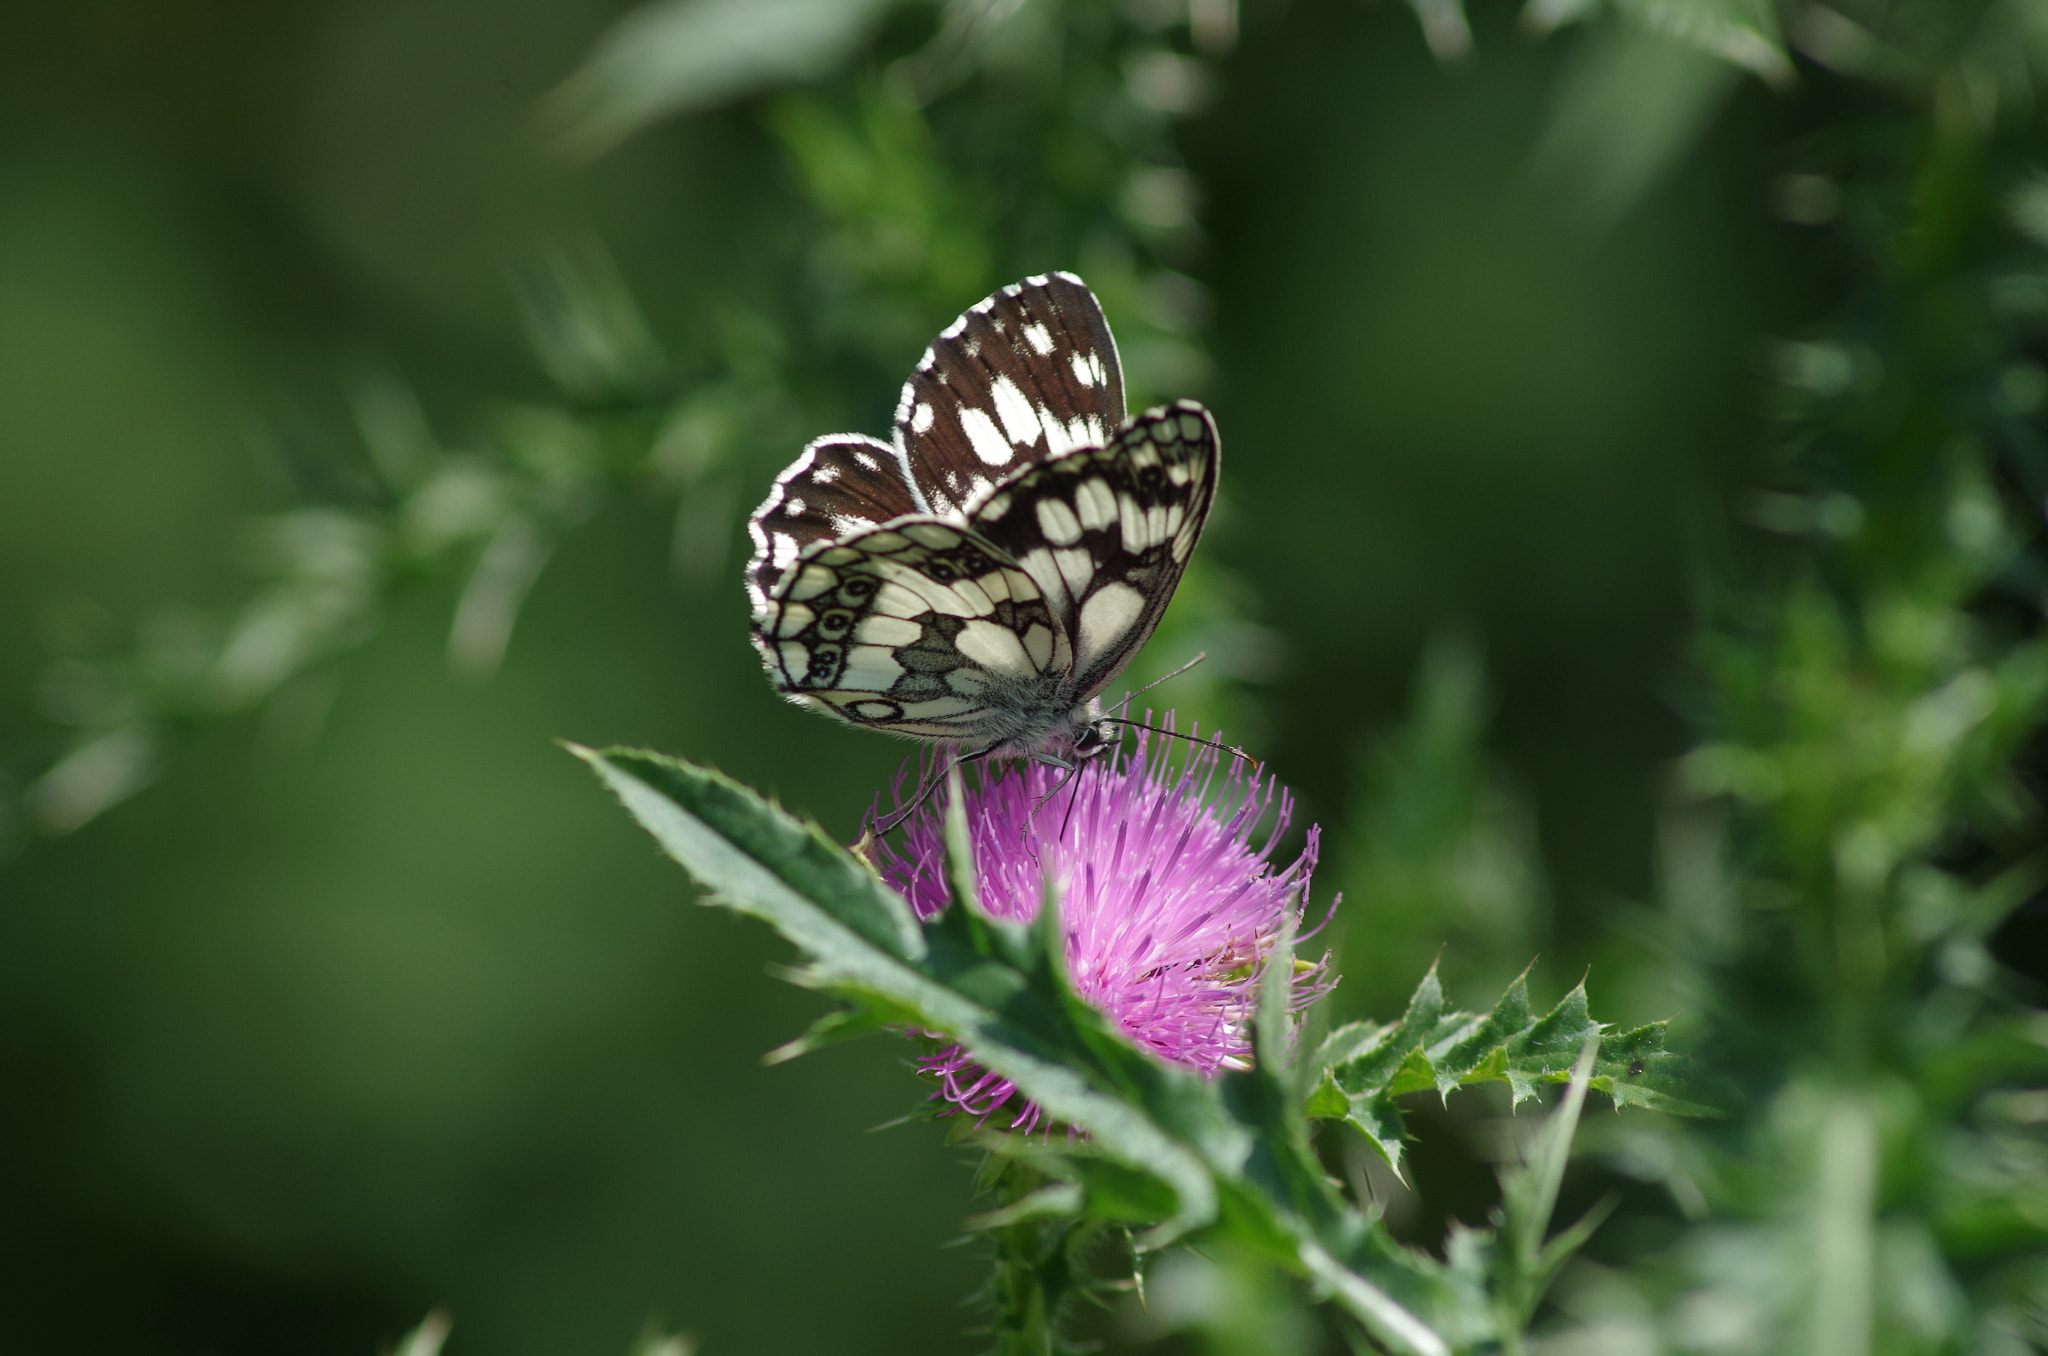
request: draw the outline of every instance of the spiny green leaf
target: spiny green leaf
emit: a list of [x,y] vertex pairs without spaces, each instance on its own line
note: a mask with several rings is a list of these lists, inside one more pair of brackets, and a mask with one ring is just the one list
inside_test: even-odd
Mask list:
[[1610,1095],[1617,1107],[1632,1106],[1692,1117],[1719,1117],[1728,1113],[1717,1102],[1725,1099],[1701,1087],[1698,1080],[1689,1076],[1689,1063],[1683,1056],[1663,1048],[1668,1022],[1657,1022],[1605,1038],[1590,1086]]
[[1468,1029],[1462,1026],[1454,1037],[1434,1044],[1428,1051],[1436,1090],[1445,1096],[1461,1084],[1505,1076],[1505,1048],[1511,1040],[1528,1032],[1533,1026],[1526,993],[1526,970],[1510,986],[1489,1014]]
[[1420,1042],[1420,1033],[1435,1029],[1442,1014],[1443,996],[1435,965],[1431,966],[1401,1019],[1390,1026],[1352,1025],[1332,1034],[1319,1053],[1323,1075],[1336,1079],[1338,1087],[1347,1094],[1383,1086],[1392,1080]]
[[1355,1021],[1334,1029],[1327,1034],[1307,1064],[1320,1077],[1337,1064],[1350,1061],[1376,1047],[1387,1027],[1367,1021]]
[[812,955],[831,949],[839,931],[848,930],[881,954],[900,961],[919,960],[925,947],[907,904],[815,826],[803,824],[721,773],[651,752],[618,749],[601,752],[570,745],[570,751],[590,763],[636,818],[725,906],[764,918]]
[[1340,1115],[1363,1134],[1397,1177],[1406,1180],[1402,1159],[1405,1124],[1393,1092],[1383,1091],[1368,1100],[1353,1100]]
[[[1417,990],[1401,1020],[1386,1027],[1357,1022],[1330,1033],[1311,1066],[1320,1072],[1303,1101],[1306,1115],[1347,1120],[1398,1174],[1403,1128],[1395,1097],[1430,1089],[1444,1096],[1456,1088],[1489,1081],[1507,1082],[1516,1105],[1534,1095],[1540,1084],[1566,1082],[1581,1049],[1604,1028],[1590,1017],[1583,981],[1540,1018],[1531,1015],[1524,972],[1486,1015],[1447,1010],[1434,966]],[[1687,1115],[1717,1114],[1685,1086],[1682,1058],[1663,1049],[1664,1025],[1655,1024],[1604,1040],[1589,1085],[1611,1095],[1618,1106],[1641,1106]]]
[[1590,1019],[1583,979],[1547,1014],[1508,1043],[1508,1077],[1513,1087],[1516,1104],[1532,1095],[1538,1082],[1557,1082],[1568,1076],[1585,1042],[1604,1031],[1603,1025]]
[[1435,1069],[1424,1046],[1418,1044],[1410,1049],[1385,1086],[1385,1090],[1393,1095],[1433,1089],[1437,1086]]
[[[659,843],[725,906],[764,918],[807,953],[806,982],[877,1013],[914,1014],[918,1026],[968,1047],[987,1068],[1010,1081],[1057,1120],[1087,1131],[1101,1150],[1156,1175],[1175,1191],[1177,1211],[1155,1234],[1155,1247],[1213,1219],[1218,1208],[1214,1171],[1249,1154],[1249,1136],[1233,1126],[1196,1076],[1149,1059],[1116,1038],[1101,1017],[1069,993],[1045,995],[999,953],[1015,945],[1014,939],[995,940],[998,927],[957,908],[920,928],[905,905],[848,852],[735,782],[708,770],[653,753],[575,749]],[[1159,1113],[1172,1123],[1171,1133],[1153,1118]]]

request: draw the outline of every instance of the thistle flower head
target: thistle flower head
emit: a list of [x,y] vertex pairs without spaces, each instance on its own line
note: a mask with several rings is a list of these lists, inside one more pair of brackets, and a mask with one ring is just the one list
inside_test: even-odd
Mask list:
[[[1034,762],[992,770],[979,764],[966,778],[965,810],[982,906],[994,918],[1025,923],[1035,918],[1051,881],[1060,905],[1068,977],[1078,995],[1109,1018],[1133,1044],[1207,1076],[1248,1066],[1261,970],[1286,922],[1299,919],[1317,852],[1318,832],[1311,826],[1303,854],[1282,868],[1269,859],[1290,818],[1291,799],[1274,780],[1198,746],[1178,768],[1141,739],[1133,752],[1103,755],[1075,772]],[[943,789],[904,821],[901,846],[878,845],[874,865],[924,919],[947,906]],[[938,1079],[947,1110],[986,1119],[1011,1103],[1017,1090],[955,1045],[921,1061],[920,1069]],[[1297,1007],[1328,987],[1320,963],[1290,978]],[[1045,1119],[1028,1101],[1015,1109],[1012,1128],[1030,1130]]]

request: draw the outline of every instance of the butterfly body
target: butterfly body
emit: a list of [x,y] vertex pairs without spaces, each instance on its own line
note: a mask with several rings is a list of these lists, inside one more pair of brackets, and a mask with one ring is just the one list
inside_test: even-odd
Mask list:
[[905,387],[894,446],[848,434],[819,439],[784,473],[749,523],[756,549],[747,573],[755,641],[774,684],[788,699],[859,726],[996,753],[1091,753],[1110,741],[1097,698],[1151,635],[1189,558],[1213,498],[1220,458],[1213,420],[1195,401],[1179,401],[1125,420],[1113,340],[1084,284],[1056,273],[1016,284],[981,303],[941,334]]

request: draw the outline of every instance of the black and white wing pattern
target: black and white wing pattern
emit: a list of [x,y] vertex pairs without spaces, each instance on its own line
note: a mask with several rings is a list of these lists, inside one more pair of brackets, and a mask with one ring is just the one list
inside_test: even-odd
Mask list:
[[1190,558],[1213,501],[1219,467],[1219,443],[1212,417],[1198,402],[1183,400],[1135,416],[1104,448],[1081,448],[1027,468],[1002,485],[969,516],[975,529],[1034,579],[1065,628],[1073,650],[1072,693],[1079,699],[1093,698],[1123,670],[1156,628]]
[[1056,274],[1015,283],[973,307],[938,337],[903,390],[894,447],[851,434],[819,439],[784,472],[749,523],[756,550],[747,570],[754,639],[776,687],[792,700],[848,721],[901,735],[1024,752],[1072,745],[1097,717],[1094,699],[1130,661],[1158,623],[1191,554],[1214,497],[1220,453],[1213,422],[1198,403],[1183,400],[1125,421],[1114,342],[1091,293],[1072,275]]
[[1103,447],[1126,418],[1121,370],[1113,338],[1093,293],[1074,275],[1055,272],[1010,285],[973,306],[947,327],[921,357],[901,396],[896,417],[897,445],[904,450],[905,468],[927,512],[943,514],[966,512],[999,481],[1021,468],[1080,447]]
[[755,551],[745,573],[748,593],[758,609],[776,578],[807,548],[923,509],[901,474],[899,452],[871,438],[847,434],[816,439],[777,479],[769,495],[748,521]]

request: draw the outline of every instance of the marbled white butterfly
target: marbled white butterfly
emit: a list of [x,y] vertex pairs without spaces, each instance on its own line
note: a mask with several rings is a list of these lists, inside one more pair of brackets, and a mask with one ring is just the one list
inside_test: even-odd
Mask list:
[[1097,696],[1125,667],[1156,628],[1204,526],[1220,471],[1214,420],[1200,404],[1184,399],[1127,419],[1114,340],[1094,296],[1076,276],[1057,272],[1011,284],[970,308],[936,337],[902,390],[892,444],[850,433],[819,438],[782,474],[749,522],[755,550],[746,572],[754,639],[774,684],[789,700],[857,725],[987,753],[1094,753],[1113,741]]

